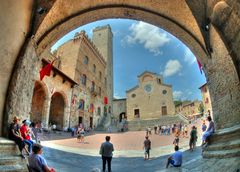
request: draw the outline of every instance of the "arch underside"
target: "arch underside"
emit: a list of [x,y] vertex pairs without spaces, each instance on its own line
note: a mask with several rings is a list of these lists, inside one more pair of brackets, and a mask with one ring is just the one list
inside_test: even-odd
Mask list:
[[[189,47],[203,65],[207,60],[208,54],[205,48],[205,44],[202,37],[200,35],[200,29],[196,29],[197,25],[192,15],[190,14],[192,18],[192,21],[188,21],[188,23],[181,23],[173,18],[175,17],[165,14],[161,14],[147,9],[124,5],[126,6],[113,6],[109,5],[109,7],[107,6],[95,8],[91,8],[87,10],[84,10],[62,19],[61,21],[56,23],[47,29],[45,27],[45,33],[41,27],[41,25],[36,35],[35,40],[38,45],[38,54],[41,54],[44,50],[49,49],[59,39],[70,31],[78,27],[94,21],[113,18],[117,19],[118,18],[127,19],[140,20],[154,25],[160,27],[165,30],[169,32],[178,38]],[[48,21],[43,20],[43,24]]]

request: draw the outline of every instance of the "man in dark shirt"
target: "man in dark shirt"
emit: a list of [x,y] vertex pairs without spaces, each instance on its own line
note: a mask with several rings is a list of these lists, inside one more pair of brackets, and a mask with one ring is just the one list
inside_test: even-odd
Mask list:
[[150,152],[151,146],[151,142],[148,137],[149,136],[144,137],[147,139],[144,141],[144,146],[145,156],[144,160],[146,160],[150,158]]
[[101,144],[100,151],[99,153],[102,155],[102,164],[103,172],[105,172],[106,166],[106,160],[108,164],[108,172],[111,172],[111,162],[113,154],[112,153],[114,150],[113,145],[114,144],[110,143],[110,136],[106,136],[105,138],[106,140],[105,142]]
[[25,149],[28,154],[27,148],[26,150],[25,145],[25,144],[23,140],[24,140],[21,135],[20,132],[20,127],[18,123],[19,122],[19,118],[16,116],[14,116],[13,121],[14,122],[10,124],[9,131],[9,139],[13,140],[18,146],[21,153],[22,158],[26,158],[25,157],[23,153],[23,149]]

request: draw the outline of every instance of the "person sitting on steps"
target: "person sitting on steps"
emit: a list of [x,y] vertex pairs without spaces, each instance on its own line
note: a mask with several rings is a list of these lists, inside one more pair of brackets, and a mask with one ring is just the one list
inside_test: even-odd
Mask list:
[[55,172],[55,169],[51,168],[47,165],[47,163],[45,159],[41,154],[42,154],[42,151],[43,147],[39,144],[33,144],[32,151],[34,152],[29,156],[28,160],[29,166],[29,171],[32,172]]
[[177,146],[175,146],[175,153],[171,156],[169,157],[167,161],[166,168],[168,168],[169,164],[173,165],[175,167],[181,167],[182,163],[182,152],[179,151],[179,147]]
[[20,132],[20,127],[18,123],[19,121],[19,119],[16,115],[13,119],[13,123],[10,124],[9,133],[9,139],[15,141],[15,142],[18,146],[21,153],[21,157],[24,158],[25,158],[23,151],[24,149],[27,153],[28,155],[29,153],[25,146],[24,139],[21,135]]
[[206,147],[207,145],[208,147],[209,141],[209,137],[213,134],[215,130],[214,123],[212,120],[211,116],[208,116],[207,119],[209,122],[208,128],[207,128],[206,132],[203,133],[202,140],[202,146]]

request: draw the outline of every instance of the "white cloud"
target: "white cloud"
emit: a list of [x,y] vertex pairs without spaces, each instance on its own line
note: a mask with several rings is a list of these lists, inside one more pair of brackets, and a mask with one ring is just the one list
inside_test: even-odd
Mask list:
[[122,41],[122,42],[126,42],[128,44],[133,44],[137,43],[144,44],[144,47],[154,54],[155,56],[160,55],[164,54],[163,53],[160,49],[161,47],[170,41],[170,39],[167,34],[162,31],[157,27],[141,21],[140,22],[132,24],[130,28],[131,34],[126,36]]
[[190,65],[192,65],[196,60],[196,58],[195,57],[189,49],[189,48],[186,47],[185,49],[184,56],[184,61],[188,63]]
[[163,73],[165,77],[171,76],[175,74],[181,70],[182,66],[178,60],[169,60],[166,65],[165,68],[164,72]]
[[183,94],[183,92],[181,91],[174,91],[173,94],[173,99],[176,100],[180,100],[182,98]]

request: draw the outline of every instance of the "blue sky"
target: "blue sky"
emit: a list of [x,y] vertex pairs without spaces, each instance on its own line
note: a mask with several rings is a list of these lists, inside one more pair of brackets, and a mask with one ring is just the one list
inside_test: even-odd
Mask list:
[[174,100],[189,100],[202,99],[200,90],[198,88],[206,82],[205,75],[200,73],[196,60],[196,58],[188,48],[178,39],[169,33],[157,27],[144,22],[132,20],[120,19],[107,19],[88,24],[80,27],[70,32],[59,40],[52,48],[53,51],[55,49],[60,45],[73,38],[75,33],[80,31],[85,30],[89,37],[92,38],[92,30],[98,26],[110,25],[113,33],[113,59],[114,67],[113,65],[114,75],[114,97],[118,98],[122,98],[126,97],[125,91],[132,88],[138,84],[137,76],[146,70],[162,75],[164,79],[164,83],[172,85]]

